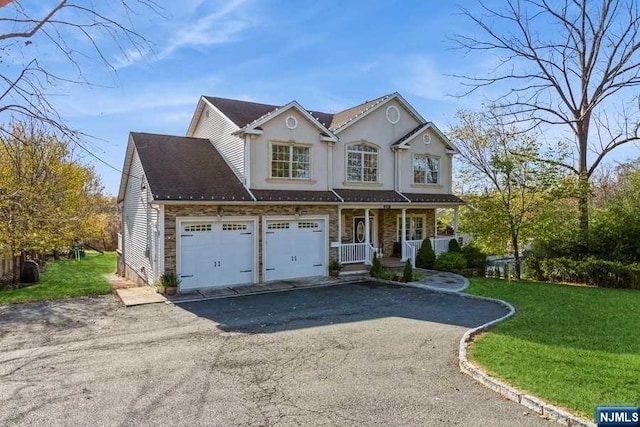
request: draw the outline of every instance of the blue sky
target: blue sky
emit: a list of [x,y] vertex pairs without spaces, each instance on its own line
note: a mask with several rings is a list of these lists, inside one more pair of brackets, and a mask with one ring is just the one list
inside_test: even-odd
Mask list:
[[[146,14],[135,17],[136,28],[154,43],[154,52],[131,52],[126,58],[117,49],[109,48],[105,51],[117,69],[116,73],[105,72],[99,64],[87,61],[84,72],[101,87],[73,86],[58,88],[57,107],[70,125],[97,138],[90,145],[94,154],[118,169],[122,166],[128,133],[138,131],[184,135],[199,97],[203,94],[277,104],[283,104],[294,99],[309,109],[333,112],[390,92],[398,91],[427,119],[446,129],[455,123],[454,113],[461,108],[479,109],[487,93],[461,98],[448,96],[460,91],[457,80],[446,76],[455,73],[473,74],[482,73],[496,62],[491,56],[468,56],[462,51],[453,49],[452,34],[467,31],[469,24],[459,13],[458,3],[473,10],[477,2],[385,1],[198,0],[160,1],[167,18]],[[107,193],[116,194],[121,174],[102,163],[94,161]],[[55,67],[55,58],[47,57]]]

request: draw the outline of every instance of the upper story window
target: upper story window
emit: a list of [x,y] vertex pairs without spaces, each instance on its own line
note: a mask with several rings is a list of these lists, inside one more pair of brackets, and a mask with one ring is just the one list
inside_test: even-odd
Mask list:
[[413,182],[416,184],[437,184],[439,181],[440,159],[426,155],[413,155]]
[[379,150],[375,147],[366,144],[361,143],[347,146],[347,181],[354,182],[378,182],[378,164]]
[[304,146],[285,144],[272,144],[271,161],[271,178],[302,179],[309,179],[311,166],[310,161],[310,147]]

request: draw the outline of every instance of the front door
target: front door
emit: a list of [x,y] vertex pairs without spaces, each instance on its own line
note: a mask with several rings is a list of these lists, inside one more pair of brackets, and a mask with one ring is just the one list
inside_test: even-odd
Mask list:
[[[366,238],[365,233],[366,228],[365,225],[365,217],[354,217],[353,236],[353,243],[365,243]],[[371,245],[375,246],[375,242],[374,237],[375,236],[374,229],[374,217],[369,216],[369,240]]]

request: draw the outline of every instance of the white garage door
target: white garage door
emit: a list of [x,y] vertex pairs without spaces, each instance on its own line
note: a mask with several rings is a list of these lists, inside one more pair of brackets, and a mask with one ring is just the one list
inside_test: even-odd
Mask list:
[[326,254],[327,250],[325,234],[325,220],[271,220],[266,222],[265,239],[265,281],[279,280],[291,278],[299,278],[326,274]]
[[181,281],[180,291],[227,286],[237,284],[250,283],[254,281],[254,263],[255,233],[253,221],[206,221],[204,222],[181,222],[180,231],[180,260],[179,273]]

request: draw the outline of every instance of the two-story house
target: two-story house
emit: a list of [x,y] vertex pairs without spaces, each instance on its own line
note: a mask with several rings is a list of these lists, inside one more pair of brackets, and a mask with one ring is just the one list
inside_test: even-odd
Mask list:
[[152,285],[163,272],[176,272],[181,280],[180,291],[326,275],[330,259],[346,263],[370,263],[374,252],[385,257],[412,258],[423,240],[436,234],[436,208],[456,209],[463,202],[452,194],[452,158],[457,150],[434,124],[427,121],[398,93],[392,93],[334,114],[308,110],[294,101],[282,106],[203,96],[199,101],[185,137],[142,133],[130,133],[118,199],[122,214],[122,243],[119,253],[119,272],[132,279]]

